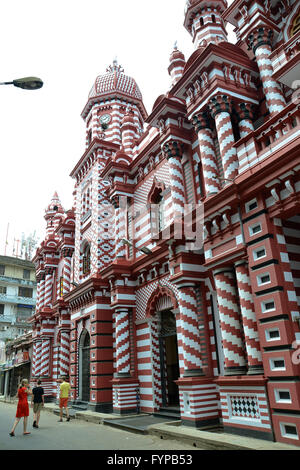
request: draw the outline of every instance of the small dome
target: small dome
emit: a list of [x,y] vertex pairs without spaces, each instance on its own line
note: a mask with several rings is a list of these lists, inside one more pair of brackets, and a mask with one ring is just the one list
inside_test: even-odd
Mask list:
[[152,110],[154,110],[160,103],[161,102],[162,102],[165,97],[165,95],[163,94],[159,96],[154,103]]
[[89,98],[93,98],[103,94],[104,95],[113,92],[119,92],[121,93],[139,100],[142,100],[142,95],[139,88],[136,83],[134,79],[124,74],[124,70],[114,59],[113,65],[106,70],[106,74],[98,76],[89,94]]

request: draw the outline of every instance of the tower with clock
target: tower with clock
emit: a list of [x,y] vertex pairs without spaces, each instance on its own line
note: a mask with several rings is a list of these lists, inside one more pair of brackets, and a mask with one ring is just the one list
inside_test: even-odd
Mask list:
[[107,68],[106,73],[97,77],[89,93],[87,102],[82,112],[82,117],[85,121],[86,125],[86,146],[88,147],[94,138],[102,138],[121,146],[122,140],[121,123],[129,105],[131,109],[136,129],[133,138],[139,139],[140,135],[140,131],[143,127],[147,114],[146,110],[144,106],[141,93],[134,79],[126,75],[123,68],[114,60],[112,65]]

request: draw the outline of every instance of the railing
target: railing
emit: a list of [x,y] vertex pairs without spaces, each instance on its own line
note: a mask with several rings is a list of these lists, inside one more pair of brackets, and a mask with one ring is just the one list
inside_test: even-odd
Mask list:
[[0,275],[0,281],[11,284],[17,284],[21,286],[31,287],[35,287],[37,283],[36,282],[36,281],[29,280],[18,278],[11,277],[2,275]]
[[16,296],[12,295],[0,294],[0,302],[4,303],[17,304],[21,304],[30,305],[34,306],[36,303],[36,299],[32,298]]
[[260,162],[279,149],[300,135],[300,105],[292,102],[282,111],[270,119],[260,127],[238,141],[235,145],[239,160],[239,174],[256,164]]

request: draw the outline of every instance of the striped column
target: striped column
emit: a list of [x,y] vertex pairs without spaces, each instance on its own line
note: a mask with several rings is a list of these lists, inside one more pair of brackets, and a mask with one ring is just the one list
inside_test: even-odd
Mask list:
[[38,377],[41,375],[41,371],[42,353],[42,342],[41,340],[37,340],[36,343],[36,347],[35,366],[35,376]]
[[235,267],[238,291],[239,293],[240,303],[242,318],[246,349],[248,362],[248,375],[262,374],[263,372],[262,357],[260,347],[256,317],[249,274],[248,267],[246,261],[241,260],[241,261],[235,263]]
[[45,278],[43,277],[40,282],[39,302],[39,308],[42,309],[43,309],[44,305],[45,287]]
[[32,359],[31,374],[32,377],[35,377],[36,375],[36,345],[36,341],[33,341]]
[[203,375],[200,346],[200,337],[197,307],[197,300],[194,286],[188,285],[183,286],[178,286],[179,292],[180,329],[184,366],[184,377],[193,376],[199,376]]
[[44,307],[51,307],[52,305],[52,276],[52,271],[47,271],[45,278],[45,286],[44,303]]
[[207,113],[201,113],[193,117],[193,123],[198,134],[198,139],[201,158],[206,194],[208,196],[212,194],[217,193],[220,189],[219,177],[219,173],[217,163],[217,159],[214,148],[215,148],[211,130],[209,127],[209,122],[208,118]]
[[274,72],[270,56],[272,52],[272,45],[273,31],[267,27],[261,26],[252,31],[248,38],[248,42],[249,46],[253,51],[256,57],[264,92],[266,99],[266,104],[271,116],[283,110],[286,104],[281,87],[277,81],[273,77]]
[[42,342],[42,346],[41,355],[42,355],[41,362],[41,368],[40,375],[43,376],[49,376],[50,358],[50,339],[48,338],[43,338]]
[[254,131],[253,120],[253,109],[251,104],[249,103],[239,103],[237,106],[236,112],[238,120],[239,126],[240,136],[241,138],[245,137]]
[[63,277],[63,294],[66,294],[70,292],[71,282],[71,257],[67,256],[65,257],[64,258]]
[[60,348],[59,365],[59,372],[60,376],[69,376],[69,366],[70,344],[70,335],[68,331],[62,331],[61,334]]
[[117,377],[130,377],[130,348],[129,325],[129,315],[128,308],[124,307],[125,308],[116,309],[116,357],[117,373]]
[[125,246],[121,239],[126,238],[125,234],[126,224],[126,218],[127,210],[126,197],[116,196],[112,199],[112,203],[115,209],[115,254],[116,258],[124,258],[126,254]]
[[209,101],[209,105],[212,115],[215,120],[223,168],[224,172],[225,184],[230,182],[225,180],[233,180],[238,174],[239,163],[236,149],[233,146],[235,142],[230,113],[231,113],[232,109],[230,98],[226,95],[216,95]]
[[184,212],[185,201],[185,197],[184,174],[182,164],[181,162],[183,153],[183,144],[179,142],[175,141],[169,141],[163,145],[163,151],[166,155],[169,162],[169,166],[171,189],[173,206],[174,210],[175,218],[178,216],[183,216]]
[[40,308],[40,290],[41,286],[40,281],[41,283],[40,279],[37,283],[36,294],[36,312],[38,312]]
[[231,268],[224,268],[224,269],[213,271],[219,308],[219,313],[223,347],[225,367],[225,375],[241,375],[246,373],[246,363],[244,341],[238,302],[238,298],[234,273]]
[[56,379],[59,377],[59,371],[58,367],[59,363],[59,350],[60,348],[58,343],[57,345],[53,346],[53,358],[52,362],[53,366],[53,378]]

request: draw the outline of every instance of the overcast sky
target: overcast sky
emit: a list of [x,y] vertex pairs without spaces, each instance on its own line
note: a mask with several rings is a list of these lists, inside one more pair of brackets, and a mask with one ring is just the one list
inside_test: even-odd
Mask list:
[[85,150],[85,125],[80,115],[86,103],[89,92],[97,76],[105,73],[115,56],[127,74],[135,79],[142,93],[146,108],[149,114],[158,95],[168,92],[171,83],[168,73],[169,58],[175,42],[188,59],[194,49],[191,38],[183,26],[185,0],[42,0],[15,0],[2,2],[0,21],[1,53],[1,69],[0,82],[27,76],[38,76],[44,81],[44,88],[34,91],[26,91],[10,86],[0,86],[0,145],[1,167],[0,202],[0,254],[4,254],[6,235],[8,229],[7,255],[13,255],[14,241],[35,231],[41,241],[45,233],[44,211],[56,190],[66,211],[72,207],[74,182],[69,174]]

